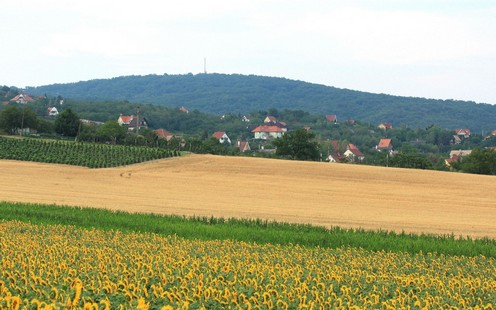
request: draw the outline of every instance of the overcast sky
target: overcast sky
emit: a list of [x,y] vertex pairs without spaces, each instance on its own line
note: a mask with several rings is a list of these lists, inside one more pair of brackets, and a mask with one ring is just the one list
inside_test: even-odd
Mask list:
[[1,47],[0,85],[16,86],[20,87],[72,82],[128,75],[202,73],[205,59],[208,73],[247,74],[282,77],[343,88],[386,94],[443,99],[457,99],[496,104],[496,1],[468,0],[404,0],[352,1],[281,0],[135,1],[92,0],[78,1],[54,0],[2,0],[1,7],[0,39]]

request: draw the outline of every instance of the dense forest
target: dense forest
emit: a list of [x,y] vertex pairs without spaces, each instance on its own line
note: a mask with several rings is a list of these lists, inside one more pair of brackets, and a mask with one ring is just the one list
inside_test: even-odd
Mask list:
[[397,127],[424,128],[434,124],[444,129],[469,128],[474,132],[486,133],[495,129],[496,119],[496,106],[492,105],[465,101],[431,99],[393,96],[384,94],[376,94],[345,89],[280,78],[249,75],[203,74],[126,76],[109,79],[99,79],[66,84],[56,84],[25,89],[29,93],[35,95],[61,96],[82,101],[126,101],[137,104],[146,103],[170,107],[184,106],[188,109],[219,115],[231,113],[247,113],[272,108],[280,110],[301,110],[315,115],[336,114],[340,120],[355,119],[374,124],[381,122],[393,123]]

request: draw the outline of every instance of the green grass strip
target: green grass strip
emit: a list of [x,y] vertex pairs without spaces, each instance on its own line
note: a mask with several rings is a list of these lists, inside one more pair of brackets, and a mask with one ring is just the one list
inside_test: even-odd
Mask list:
[[36,204],[0,202],[0,220],[16,220],[38,224],[54,224],[71,225],[87,229],[94,228],[106,230],[119,230],[127,232],[147,232],[168,235],[174,234],[187,239],[195,239],[208,240],[218,239],[223,240],[228,239],[262,244],[266,243],[286,245],[293,244],[309,247],[316,247],[333,248],[345,246],[362,248],[373,251],[404,252],[413,254],[422,253],[435,253],[448,255],[467,256],[483,255],[487,257],[496,257],[496,240],[486,238],[476,239],[451,235],[423,235],[390,232],[386,231],[372,231],[361,229],[346,229],[335,227],[329,229],[321,227],[308,225],[281,223],[262,220],[230,219],[207,217],[187,217],[181,216],[132,213],[102,209]]

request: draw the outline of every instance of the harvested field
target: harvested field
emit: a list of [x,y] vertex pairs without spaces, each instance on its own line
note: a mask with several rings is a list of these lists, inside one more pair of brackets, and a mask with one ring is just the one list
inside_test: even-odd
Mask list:
[[224,157],[208,155],[192,155],[184,157],[162,160],[118,168],[92,169],[71,166],[0,160],[0,200],[97,207],[134,212],[224,217],[258,218],[297,223],[308,223],[325,226],[357,227],[410,232],[419,232],[496,238],[496,177],[454,173],[363,166],[236,157]]

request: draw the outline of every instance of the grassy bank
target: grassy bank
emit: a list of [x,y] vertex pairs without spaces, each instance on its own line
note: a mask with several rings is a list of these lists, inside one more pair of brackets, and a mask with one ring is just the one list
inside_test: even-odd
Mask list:
[[169,216],[149,214],[134,214],[101,209],[35,204],[0,202],[0,220],[18,220],[35,224],[52,224],[73,225],[77,227],[140,232],[150,232],[165,235],[175,235],[189,239],[214,240],[235,240],[261,244],[266,243],[286,245],[295,244],[311,247],[328,247],[333,248],[345,246],[375,251],[418,253],[433,253],[470,256],[483,255],[487,257],[496,257],[496,240],[488,239],[475,239],[459,237],[452,235],[437,236],[433,235],[421,235],[380,231],[368,231],[360,229],[345,229],[337,227],[329,229],[308,225],[281,223],[259,220],[225,219],[221,218]]

